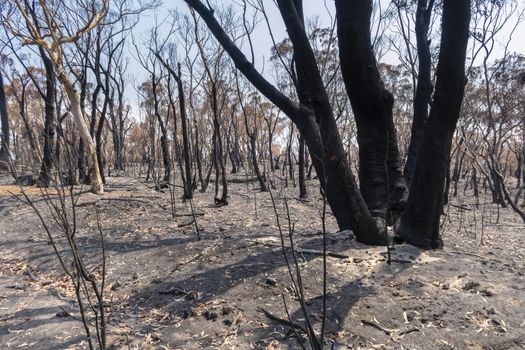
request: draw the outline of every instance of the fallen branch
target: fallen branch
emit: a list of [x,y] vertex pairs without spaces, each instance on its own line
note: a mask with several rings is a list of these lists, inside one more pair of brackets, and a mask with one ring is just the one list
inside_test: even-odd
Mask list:
[[377,329],[385,333],[385,334],[390,336],[397,331],[399,330],[395,329],[387,329],[383,327],[376,321],[370,321],[363,319],[360,321],[365,325],[367,325]]
[[301,330],[303,333],[308,334],[307,331],[304,326],[295,322],[293,322],[287,319],[279,317],[273,314],[267,310],[261,307],[258,307],[259,311],[263,312],[268,318],[272,320],[290,327]]
[[214,244],[200,252],[200,253],[196,254],[185,261],[176,265],[172,270],[166,277],[166,278],[170,276],[182,267],[188,264],[197,260],[203,256],[214,250],[214,249],[222,243],[222,239],[217,239]]
[[187,222],[183,223],[177,225],[178,228],[182,228],[190,225],[194,223],[194,220],[193,219]]
[[[307,254],[323,256],[324,254],[322,250],[310,249],[304,249],[298,248],[300,249],[295,249],[294,252],[302,254]],[[326,251],[326,256],[329,256],[334,258],[345,259],[349,258],[349,256],[344,254],[333,252]],[[263,242],[256,240],[247,240],[249,241],[258,244],[270,247],[282,248],[281,245]],[[291,249],[291,247],[286,246],[283,248],[287,249]]]
[[461,210],[470,211],[471,211],[473,210],[464,205],[457,205],[450,203],[449,202],[450,206],[451,206]]

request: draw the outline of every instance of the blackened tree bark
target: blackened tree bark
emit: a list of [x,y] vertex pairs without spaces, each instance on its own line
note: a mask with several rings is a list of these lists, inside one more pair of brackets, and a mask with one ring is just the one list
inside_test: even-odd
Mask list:
[[465,80],[465,64],[466,50],[469,34],[470,10],[470,0],[444,0],[443,7],[441,46],[437,68],[434,98],[428,121],[425,126],[406,208],[402,215],[400,225],[397,231],[407,242],[426,249],[443,247],[442,241],[439,230],[439,226],[443,203],[443,194],[445,180],[451,148],[452,139],[459,116],[464,92]]
[[300,193],[299,194],[299,198],[306,198],[307,196],[306,178],[305,163],[305,144],[304,139],[301,135],[299,138],[298,167],[299,167],[299,189]]
[[[187,123],[187,114],[184,87],[182,80],[181,66],[179,62],[177,65],[177,72],[165,61],[162,58],[158,53],[155,53],[156,56],[176,82],[178,90],[179,104],[183,141],[183,156],[185,165],[184,198],[187,199],[192,199],[193,197],[192,175],[190,150],[189,131]],[[176,125],[176,120],[174,120],[174,125]]]
[[404,208],[406,197],[406,188],[400,165],[396,133],[393,121],[392,109],[394,100],[392,94],[385,88],[380,76],[372,46],[370,30],[370,21],[372,13],[372,1],[354,0],[336,0],[337,29],[339,41],[339,50],[341,69],[346,89],[349,96],[357,127],[357,138],[359,146],[359,176],[361,192],[370,211],[385,231],[386,221],[392,212],[394,218],[398,217]]
[[0,118],[2,126],[2,132],[0,136],[0,166],[7,168],[7,164],[6,164],[9,159],[10,130],[9,129],[9,119],[7,109],[7,103],[5,94],[3,77],[0,71]]
[[[256,144],[258,130],[257,129],[257,116],[255,112],[254,115],[254,124],[251,129],[248,117],[248,113],[243,102],[243,95],[240,89],[239,84],[236,78],[237,86],[237,92],[241,109],[244,119],[245,131],[249,141],[248,146],[251,158],[253,169],[255,173],[258,180],[261,192],[267,192],[268,190],[265,180],[260,170],[257,158],[257,142]],[[253,111],[254,113],[257,107],[255,102]]]
[[431,62],[430,41],[428,38],[429,29],[434,2],[434,0],[418,0],[416,12],[416,21],[415,26],[416,40],[418,59],[418,70],[417,83],[413,106],[414,110],[413,120],[411,130],[411,137],[409,145],[406,164],[405,165],[404,174],[407,185],[410,186],[414,173],[417,155],[421,142],[425,124],[428,118],[428,110],[431,99],[432,90],[431,71]]
[[116,69],[117,77],[111,75],[116,90],[117,98],[116,97],[117,105],[115,109],[115,104],[113,99],[110,99],[109,104],[109,111],[111,123],[111,129],[113,141],[113,145],[115,156],[115,170],[124,170],[125,159],[124,154],[124,143],[126,132],[126,128],[125,124],[127,117],[124,113],[124,90],[125,86],[124,79],[124,70],[121,59],[119,59]]
[[177,67],[178,74],[174,77],[177,83],[178,88],[179,102],[180,111],[181,117],[181,122],[183,141],[183,152],[185,167],[186,178],[185,195],[185,199],[190,199],[193,197],[193,193],[191,161],[189,134],[189,131],[187,119],[187,113],[185,101],[184,87],[182,81],[181,65],[178,62]]
[[107,95],[103,104],[102,110],[98,121],[97,128],[95,133],[96,149],[98,165],[100,170],[100,175],[103,183],[106,183],[104,172],[104,164],[105,164],[103,151],[102,136],[104,127],[106,120],[107,107],[109,102],[109,99],[114,97],[113,93],[111,96]]
[[42,165],[37,183],[38,184],[45,187],[49,186],[51,178],[51,171],[53,167],[55,154],[53,149],[55,130],[55,108],[56,86],[56,80],[52,61],[47,56],[44,50],[39,46],[39,52],[43,62],[46,73],[46,91],[44,99],[45,120],[44,125],[44,145]]
[[157,88],[160,87],[160,83],[157,78],[153,70],[151,77],[151,83],[154,112],[154,114],[159,124],[161,132],[160,142],[161,142],[162,157],[164,169],[164,176],[163,181],[165,184],[169,183],[171,176],[171,160],[169,151],[168,138],[168,133],[166,124],[163,119],[160,113],[159,100],[158,92]]
[[314,55],[300,18],[292,2],[283,0],[278,2],[297,56],[298,69],[303,70],[307,78],[311,98],[314,103],[312,108],[296,103],[279,91],[263,77],[254,67],[228,36],[213,15],[213,10],[206,7],[200,0],[185,0],[203,19],[212,33],[234,61],[236,66],[255,87],[290,118],[304,137],[322,186],[326,189],[327,200],[341,229],[353,229],[359,241],[370,244],[386,244],[385,235],[379,230],[362,197],[346,157],[340,134],[316,63]]
[[[197,19],[192,11],[193,20],[195,24],[194,28],[196,41],[203,64],[208,80],[208,86],[207,93],[211,103],[211,107],[214,131],[213,142],[214,155],[213,160],[216,171],[215,184],[215,196],[214,200],[216,205],[228,205],[228,185],[223,147],[223,140],[221,134],[221,115],[225,100],[223,95],[221,106],[219,106],[219,89],[224,90],[218,73],[220,69],[220,58],[222,55],[223,50],[214,58],[213,73],[198,33]],[[221,182],[222,190],[221,197],[218,196],[218,189],[219,177]]]
[[27,98],[27,87],[29,83],[29,76],[28,78],[29,73],[24,77],[18,74],[18,80],[20,84],[18,88],[13,85],[12,92],[13,90],[13,95],[18,105],[19,109],[20,116],[24,125],[27,139],[29,142],[32,157],[33,161],[39,157],[39,152],[37,143],[36,139],[34,135],[33,129],[28,118],[27,111],[27,106],[26,102]]

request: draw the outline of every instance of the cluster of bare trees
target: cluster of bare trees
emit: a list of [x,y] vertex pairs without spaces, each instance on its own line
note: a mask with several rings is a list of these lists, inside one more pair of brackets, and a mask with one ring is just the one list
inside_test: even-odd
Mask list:
[[[455,196],[460,178],[478,194],[480,185],[492,191],[494,202],[510,207],[524,219],[520,203],[525,198],[524,103],[524,56],[509,52],[507,43],[502,58],[493,54],[499,33],[505,28],[512,34],[523,18],[518,2],[430,0],[379,2],[367,1],[336,1],[332,25],[323,28],[318,20],[304,18],[302,0],[280,0],[276,2],[289,37],[277,42],[263,0],[247,0],[231,6],[186,0],[189,11],[156,14],[154,26],[145,33],[132,32],[139,14],[158,5],[153,1],[85,1],[48,3],[13,0],[2,6],[3,33],[0,102],[3,129],[1,160],[9,159],[8,148],[19,163],[38,163],[38,185],[47,186],[53,173],[90,183],[93,192],[102,193],[106,172],[145,166],[146,180],[154,181],[156,189],[174,188],[181,179],[184,199],[191,199],[196,188],[204,192],[213,178],[215,204],[228,205],[228,177],[246,168],[264,192],[271,186],[298,184],[300,198],[308,196],[306,180],[315,176],[341,229],[352,229],[361,243],[387,244],[387,227],[395,224],[396,234],[410,243],[427,248],[441,247],[440,218],[450,190]],[[253,38],[257,25],[267,31],[272,41],[269,67],[276,83],[259,71]],[[143,74],[128,73],[128,53],[137,61]],[[398,66],[379,63],[387,50],[398,58]],[[134,110],[126,101],[133,84],[139,100]]]

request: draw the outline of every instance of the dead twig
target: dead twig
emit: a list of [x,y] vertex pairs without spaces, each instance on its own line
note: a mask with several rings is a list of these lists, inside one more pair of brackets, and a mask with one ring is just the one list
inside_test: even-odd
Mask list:
[[298,323],[288,320],[289,319],[279,317],[267,310],[259,306],[258,310],[262,312],[270,319],[277,322],[293,328],[298,329],[301,331],[306,334],[308,333],[305,327]]

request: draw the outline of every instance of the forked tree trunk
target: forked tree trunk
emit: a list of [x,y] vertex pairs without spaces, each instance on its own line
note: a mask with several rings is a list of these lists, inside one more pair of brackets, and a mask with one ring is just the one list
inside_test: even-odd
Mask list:
[[[359,150],[359,176],[361,192],[371,214],[384,226],[392,213],[396,219],[404,208],[406,197],[406,186],[401,170],[395,127],[393,121],[392,109],[394,100],[392,94],[385,88],[380,76],[372,46],[370,31],[370,20],[372,13],[372,1],[354,0],[336,0],[336,7],[341,67],[345,85],[356,121]],[[387,227],[381,227],[384,231]]]
[[203,19],[215,37],[228,53],[233,60],[236,66],[257,89],[286,114],[297,126],[299,130],[304,137],[322,186],[325,190],[327,200],[341,229],[353,229],[359,241],[370,244],[386,244],[385,235],[380,232],[361,195],[347,159],[340,135],[337,126],[308,38],[292,3],[283,1],[278,2],[287,25],[287,29],[294,46],[300,48],[301,56],[298,55],[298,67],[304,71],[308,81],[311,99],[315,102],[312,110],[303,105],[297,105],[262,77],[239,49],[230,39],[213,15],[213,11],[208,8],[199,0],[185,0]]
[[402,215],[400,225],[397,231],[408,243],[427,249],[434,248],[439,248],[443,245],[439,230],[443,201],[443,192],[453,136],[459,116],[464,92],[465,80],[465,64],[466,50],[469,34],[470,10],[470,0],[444,0],[443,7],[441,46],[436,76],[437,77],[434,98],[428,121],[425,126],[422,142],[418,153],[414,175],[406,208]]

